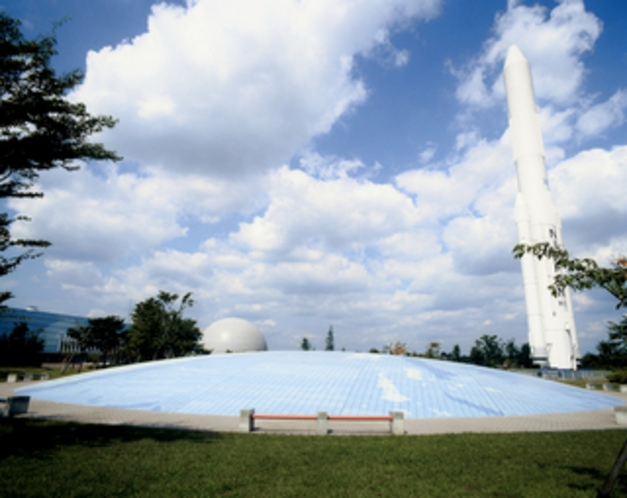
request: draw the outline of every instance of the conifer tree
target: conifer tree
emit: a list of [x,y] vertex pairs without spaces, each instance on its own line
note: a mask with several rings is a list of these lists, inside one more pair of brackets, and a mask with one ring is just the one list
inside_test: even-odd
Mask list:
[[[82,161],[95,160],[120,160],[115,153],[106,149],[102,144],[88,141],[89,136],[115,125],[115,120],[108,116],[93,116],[88,113],[84,104],[68,100],[67,94],[82,81],[83,75],[78,71],[57,75],[51,65],[51,59],[57,52],[55,30],[49,35],[35,40],[27,40],[20,31],[20,22],[0,10],[0,198],[34,198],[43,196],[42,192],[34,191],[35,183],[42,171],[60,168],[70,171],[77,169]],[[27,220],[27,216],[12,216],[7,213],[0,213],[0,277],[10,273],[23,261],[41,255],[36,249],[49,246],[49,241],[17,239],[12,238],[10,229],[14,222]],[[11,292],[0,292],[0,305],[11,297]]]

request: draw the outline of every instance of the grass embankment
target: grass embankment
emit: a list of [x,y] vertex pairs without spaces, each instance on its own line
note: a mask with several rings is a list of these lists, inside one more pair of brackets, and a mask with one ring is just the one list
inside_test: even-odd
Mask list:
[[582,379],[564,380],[560,379],[555,381],[563,384],[570,385],[575,387],[586,388],[586,384],[590,382],[598,383],[600,384],[608,381],[603,379],[599,379],[589,380]]
[[[4,497],[56,496],[71,497],[125,496],[175,497],[203,496],[316,496],[525,497],[590,497],[603,482],[627,434],[625,430],[560,433],[472,434],[409,437],[330,437],[229,434],[107,426],[65,424],[24,419],[3,419],[0,423],[0,493]],[[613,496],[624,496],[627,491],[627,479],[617,482]]]
[[[24,367],[14,367],[0,366],[0,382],[6,382],[8,375],[12,373],[19,374],[17,375],[32,374],[38,376],[42,374],[48,374],[51,379],[73,375],[80,373],[78,368],[69,367],[63,374],[61,368]],[[82,372],[91,371],[84,368]]]

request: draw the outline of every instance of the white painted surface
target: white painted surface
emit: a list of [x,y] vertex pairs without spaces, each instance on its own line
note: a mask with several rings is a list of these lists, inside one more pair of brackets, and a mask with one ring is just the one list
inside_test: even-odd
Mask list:
[[[551,198],[545,164],[545,156],[539,115],[535,100],[529,63],[517,46],[513,45],[509,49],[504,68],[504,75],[507,98],[511,140],[518,181],[518,191],[515,209],[515,215],[520,243],[531,245],[542,242],[549,242],[557,246],[562,247],[561,223]],[[570,295],[567,289],[563,296],[553,297],[548,288],[556,275],[553,262],[545,258],[540,260],[527,253],[521,260],[528,320],[529,340],[533,357],[542,364],[561,369],[576,369],[576,362],[580,356]]]
[[262,333],[251,322],[238,318],[226,318],[217,321],[205,329],[203,334],[202,343],[205,349],[211,350],[213,354],[250,352],[251,351],[267,351],[267,346],[266,341]]

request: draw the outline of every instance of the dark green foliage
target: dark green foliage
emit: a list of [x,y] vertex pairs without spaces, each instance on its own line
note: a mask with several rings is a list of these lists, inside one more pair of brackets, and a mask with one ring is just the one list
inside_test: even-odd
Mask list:
[[[439,359],[464,363],[470,363],[483,366],[492,367],[517,368],[534,368],[531,356],[531,350],[529,344],[525,343],[519,348],[513,339],[506,342],[496,335],[484,335],[475,341],[475,345],[471,349],[469,356],[463,355],[458,344],[454,345],[450,353],[442,351],[440,342],[431,342],[423,354],[412,353],[408,355],[432,359]],[[405,345],[398,342],[395,349],[400,343],[402,354],[405,354]],[[380,353],[376,348],[371,348],[370,353]],[[394,350],[388,346],[387,353]]]
[[333,328],[331,325],[328,332],[325,343],[325,351],[334,351],[334,337]]
[[624,315],[619,323],[612,322],[608,322],[608,340],[601,341],[596,345],[597,354],[589,353],[582,358],[581,363],[582,367],[598,369],[607,369],[614,370],[627,368],[627,315]]
[[[51,423],[24,419],[0,420],[0,479],[3,496],[123,497],[130,496],[168,497],[241,496],[270,497],[297,496],[311,497],[386,496],[449,497],[530,497],[573,498],[594,496],[621,447],[626,430],[547,433],[477,434],[389,437],[333,437],[227,434],[161,429]],[[623,477],[615,484],[613,496],[625,496],[627,483]]]
[[108,357],[120,346],[123,336],[126,327],[122,318],[115,316],[108,316],[106,317],[89,319],[89,325],[92,330],[92,343],[95,348],[101,351],[105,364]]
[[309,351],[313,348],[312,347],[308,339],[309,338],[304,337],[301,343],[300,348],[301,350],[305,351]]
[[[70,103],[66,98],[67,93],[82,81],[82,73],[75,71],[58,76],[49,64],[55,53],[56,38],[54,33],[36,40],[26,40],[20,30],[20,22],[0,10],[0,198],[19,197],[41,197],[43,193],[31,191],[40,172],[60,167],[69,170],[76,169],[80,160],[116,160],[121,159],[101,144],[88,142],[88,138],[93,134],[115,125],[115,120],[108,116],[93,116],[88,113],[83,103]],[[31,248],[45,248],[50,243],[39,240],[11,240],[10,225],[15,221],[28,219],[24,217],[11,218],[4,212],[0,217],[0,253],[12,248],[30,248],[26,252],[0,257],[0,277],[10,272],[21,262],[40,255]],[[11,293],[3,292],[0,296],[0,303],[11,297]]]
[[[10,226],[16,221],[29,219],[23,216],[18,216],[10,219],[7,213],[0,213],[0,278],[10,273],[23,261],[37,257],[39,254],[33,248],[37,247],[42,248],[49,246],[48,242],[40,240],[11,239]],[[0,307],[5,300],[11,299],[12,293],[5,291],[0,291]],[[30,248],[20,254],[15,253],[17,248]],[[6,254],[12,251],[11,255]]]
[[521,347],[520,353],[518,359],[518,366],[521,368],[531,368],[534,366],[532,358],[531,349],[529,343],[524,343]]
[[38,355],[43,350],[44,342],[39,336],[39,332],[34,332],[30,330],[26,322],[15,323],[14,328],[10,334],[0,336],[0,365],[7,366],[32,366],[39,365]]
[[607,380],[610,382],[620,384],[627,384],[627,370],[618,370],[607,375]]
[[441,359],[443,356],[441,350],[441,344],[438,342],[430,342],[428,347],[423,356],[426,358],[433,359]]
[[[548,243],[541,243],[531,246],[519,244],[514,247],[513,252],[516,258],[521,258],[526,254],[531,254],[540,259],[546,257],[554,260],[558,273],[553,284],[549,288],[555,297],[569,287],[577,291],[598,287],[607,291],[618,300],[616,308],[627,307],[627,257],[618,257],[609,268],[600,267],[596,261],[588,258],[581,259],[571,258],[568,252],[561,248],[555,247]],[[623,316],[622,321],[618,324],[610,321],[608,325],[609,340],[599,342],[597,346],[598,354],[585,354],[581,361],[581,366],[590,368],[611,369],[627,367],[627,316]]]
[[126,335],[123,354],[127,362],[145,361],[183,356],[192,353],[203,353],[204,351],[199,343],[202,334],[194,320],[183,317],[183,313],[186,308],[193,306],[193,301],[190,293],[185,294],[176,308],[176,303],[180,297],[176,294],[160,291],[157,297],[152,297],[137,304],[131,316],[132,324]]
[[460,347],[457,343],[453,348],[451,352],[448,356],[449,360],[457,362],[461,362],[462,360],[462,356]]
[[494,367],[502,365],[506,357],[502,339],[495,335],[484,335],[475,341],[475,345],[471,348],[470,355],[470,362],[479,365],[491,367]]
[[79,351],[82,355],[91,349],[98,349],[102,354],[102,362],[106,364],[108,359],[112,353],[118,349],[122,342],[125,328],[124,320],[116,316],[109,316],[101,318],[92,318],[88,320],[88,325],[81,327],[68,329],[66,334],[77,342]]
[[515,343],[514,339],[505,342],[496,335],[482,335],[471,349],[468,361],[473,364],[490,367],[521,368],[532,368],[533,364],[531,356],[531,350],[529,344],[525,343],[519,348]]
[[548,243],[541,243],[531,246],[519,244],[514,247],[513,251],[515,258],[521,258],[528,253],[540,259],[546,257],[554,260],[558,274],[550,288],[554,296],[559,296],[568,286],[576,291],[584,290],[599,287],[606,290],[618,300],[616,308],[627,307],[627,259],[623,257],[619,258],[608,268],[600,267],[596,261],[588,258],[571,258],[569,253],[564,249],[556,247]]
[[515,340],[511,339],[505,343],[504,351],[505,353],[505,360],[504,365],[508,368],[533,368],[533,361],[531,355],[531,349],[528,343],[524,343],[520,348],[515,344]]
[[612,359],[612,368],[623,368],[627,367],[627,315],[623,315],[622,320],[618,323],[610,321],[608,324],[608,329],[609,339],[607,342],[610,346],[614,355]]
[[514,359],[519,357],[521,353],[520,349],[519,349],[515,343],[514,339],[511,339],[505,343],[504,351],[507,359]]

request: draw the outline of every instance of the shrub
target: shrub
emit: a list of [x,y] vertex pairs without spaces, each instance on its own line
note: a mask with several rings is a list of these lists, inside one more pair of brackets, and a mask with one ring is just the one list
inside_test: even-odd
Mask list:
[[609,382],[621,384],[627,384],[627,370],[620,370],[611,373],[607,375],[607,379]]

